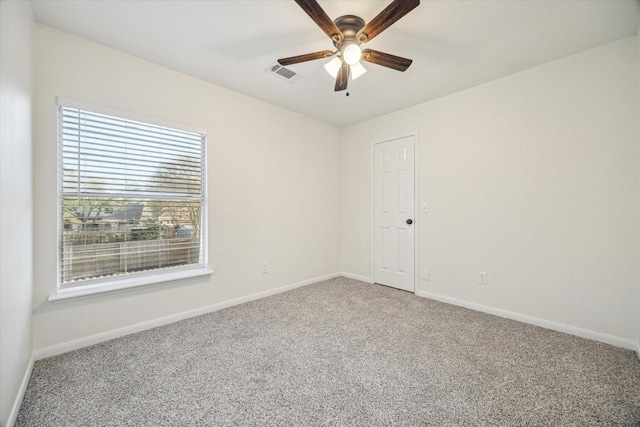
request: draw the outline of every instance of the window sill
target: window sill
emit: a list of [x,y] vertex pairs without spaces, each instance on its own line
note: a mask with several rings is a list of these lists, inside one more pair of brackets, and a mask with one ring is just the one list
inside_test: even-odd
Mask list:
[[93,285],[89,285],[59,290],[56,294],[51,295],[47,298],[49,302],[58,303],[73,299],[77,299],[124,291],[167,282],[197,277],[208,276],[216,272],[209,269],[198,269],[196,270],[182,271],[142,277],[120,280],[115,283],[105,283]]

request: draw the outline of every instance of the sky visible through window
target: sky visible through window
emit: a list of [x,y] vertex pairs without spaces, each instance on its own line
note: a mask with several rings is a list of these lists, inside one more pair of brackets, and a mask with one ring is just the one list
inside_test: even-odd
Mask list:
[[114,194],[149,192],[153,193],[194,194],[200,193],[201,165],[200,158],[202,135],[73,109],[64,108],[63,123],[63,166],[65,173],[63,192],[67,194],[74,193],[78,195],[98,189],[102,192]]

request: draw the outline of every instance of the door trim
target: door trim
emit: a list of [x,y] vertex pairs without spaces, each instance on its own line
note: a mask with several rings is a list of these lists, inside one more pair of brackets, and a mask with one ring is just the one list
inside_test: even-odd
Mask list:
[[420,290],[420,258],[419,254],[420,244],[420,227],[421,223],[419,213],[419,185],[420,181],[419,160],[419,140],[418,131],[411,131],[404,133],[379,139],[372,141],[370,145],[370,237],[371,241],[370,250],[370,271],[371,283],[375,283],[375,219],[374,215],[375,205],[375,145],[411,136],[414,138],[414,211],[413,215],[414,219],[414,275],[414,294],[418,294]]

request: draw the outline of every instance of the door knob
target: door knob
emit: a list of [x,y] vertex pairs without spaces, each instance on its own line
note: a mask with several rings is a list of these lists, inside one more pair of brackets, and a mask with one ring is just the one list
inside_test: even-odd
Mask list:
[[407,219],[406,222],[406,224],[411,225],[413,223],[412,219]]

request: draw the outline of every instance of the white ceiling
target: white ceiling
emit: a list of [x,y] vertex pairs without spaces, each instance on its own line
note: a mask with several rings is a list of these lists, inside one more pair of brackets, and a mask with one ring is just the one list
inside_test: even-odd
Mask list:
[[[32,0],[36,21],[135,56],[338,126],[345,126],[430,100],[520,71],[596,46],[634,35],[640,23],[640,0],[468,1],[423,1],[418,7],[365,46],[373,49],[413,59],[411,67],[403,73],[365,62],[368,73],[349,84],[349,98],[342,92],[334,92],[334,79],[323,70],[324,59],[289,66],[303,77],[294,83],[279,78],[265,71],[276,59],[333,48],[331,41],[293,0],[222,1],[164,0],[91,0]],[[391,1],[335,1],[319,0],[320,4],[332,19],[345,14],[355,14],[369,22]]]

